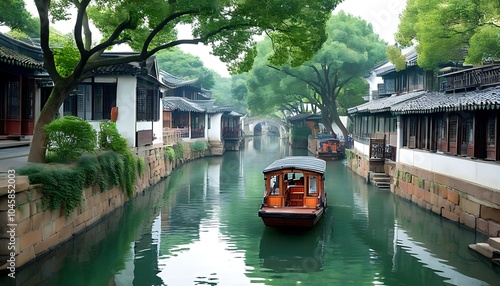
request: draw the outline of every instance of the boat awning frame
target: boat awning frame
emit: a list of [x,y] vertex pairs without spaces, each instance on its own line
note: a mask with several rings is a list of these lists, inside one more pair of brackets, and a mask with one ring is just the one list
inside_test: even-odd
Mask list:
[[319,174],[324,175],[326,168],[326,161],[314,157],[308,156],[291,156],[276,160],[262,171],[265,175],[267,173],[284,169],[294,169],[307,171],[314,172]]

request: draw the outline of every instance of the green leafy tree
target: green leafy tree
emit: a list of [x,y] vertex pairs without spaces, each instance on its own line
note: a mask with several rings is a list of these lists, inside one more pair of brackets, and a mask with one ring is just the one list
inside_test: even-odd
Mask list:
[[246,101],[246,97],[248,93],[248,91],[246,83],[248,75],[248,72],[240,74],[235,74],[231,76],[229,89],[227,93],[231,99],[232,104],[234,110],[242,114],[248,113],[248,106]]
[[269,63],[267,59],[273,50],[273,42],[268,38],[266,38],[258,44],[258,52],[251,71],[249,72],[244,80],[246,85],[246,93],[241,93],[241,96],[246,99],[252,115],[271,115],[280,116],[292,113],[299,113],[303,111],[304,107],[303,103],[304,99],[303,93],[308,92],[306,84],[286,77],[286,75],[275,69],[269,68]]
[[[259,87],[261,91],[255,95],[257,99],[252,99],[253,96],[249,96],[249,105],[251,109],[260,108],[272,109],[282,105],[278,101],[291,103],[295,105],[310,104],[318,109],[321,113],[323,123],[329,131],[333,133],[332,122],[337,124],[346,138],[348,131],[339,118],[339,110],[341,115],[349,105],[360,103],[361,95],[365,95],[369,92],[367,86],[361,79],[366,76],[374,65],[385,60],[386,43],[381,40],[373,31],[371,26],[361,19],[341,12],[332,16],[327,25],[328,39],[311,60],[298,67],[291,67],[287,65],[278,67],[274,65],[274,70],[280,73],[269,71],[265,73],[255,72],[255,76],[260,79],[260,85],[267,81],[268,85]],[[266,93],[274,99],[264,99]],[[267,93],[265,88],[272,87]]]
[[416,50],[418,54],[418,65],[427,70],[435,69],[439,64],[450,62],[459,62],[478,63],[500,59],[500,40],[498,36],[500,32],[500,2],[487,0],[408,0],[407,5],[401,16],[401,20],[396,35],[396,40],[402,47],[410,46],[416,43]]
[[[214,54],[227,64],[232,73],[247,70],[251,67],[255,53],[255,41],[253,36],[265,33],[276,41],[275,52],[271,58],[274,63],[288,63],[295,66],[312,57],[326,39],[325,24],[332,11],[340,1],[313,0],[309,1],[297,0],[271,0],[263,2],[258,0],[221,0],[174,1],[154,0],[147,1],[127,0],[74,0],[35,0],[40,20],[41,29],[40,42],[44,54],[45,66],[54,83],[52,92],[43,108],[36,124],[28,161],[33,162],[44,162],[45,135],[42,127],[49,122],[70,92],[83,80],[90,77],[95,69],[99,67],[145,60],[161,50],[167,49],[183,44],[194,44],[203,43],[211,46]],[[63,69],[72,71],[68,74],[61,73],[55,58],[55,54],[49,43],[51,21],[68,20],[70,8],[76,8],[76,14],[73,37],[78,51],[76,64]],[[126,43],[135,50],[136,54],[113,58],[105,58],[101,56],[105,50],[122,43]],[[177,39],[175,27],[178,24],[191,24],[193,37],[188,39]],[[103,38],[99,43],[93,43],[89,20],[99,29]]]
[[234,99],[232,98],[230,93],[231,91],[231,78],[229,77],[222,77],[217,74],[216,74],[214,78],[214,82],[215,82],[214,86],[211,90],[212,96],[216,101],[216,104],[221,105],[231,105],[234,103]]
[[177,47],[158,52],[156,56],[159,68],[173,75],[186,78],[184,79],[198,79],[198,85],[203,88],[210,89],[215,85],[215,81],[214,76],[215,72],[205,67],[200,58],[184,52]]
[[29,37],[38,37],[40,25],[38,19],[33,17],[26,9],[25,5],[24,0],[2,0],[0,3],[0,26],[6,26],[14,30],[22,33]]
[[390,62],[394,64],[395,66],[396,71],[400,71],[406,69],[406,57],[402,54],[402,50],[398,47],[394,46],[388,46],[387,49],[387,56]]

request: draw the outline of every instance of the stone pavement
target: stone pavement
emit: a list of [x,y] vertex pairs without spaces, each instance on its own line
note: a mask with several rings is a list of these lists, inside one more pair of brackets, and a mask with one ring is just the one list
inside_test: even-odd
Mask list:
[[0,173],[6,173],[10,169],[14,169],[19,168],[28,164],[27,161],[30,145],[29,141],[3,140],[0,140]]

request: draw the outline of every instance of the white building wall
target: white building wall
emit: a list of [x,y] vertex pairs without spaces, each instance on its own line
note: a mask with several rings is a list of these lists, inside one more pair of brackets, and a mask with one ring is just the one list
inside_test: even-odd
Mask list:
[[152,122],[153,121],[141,121],[137,122],[136,126],[136,130],[138,131],[145,130],[149,130],[153,129],[153,137],[157,138],[153,140],[152,144],[162,144],[163,142],[163,112],[160,112],[160,119],[161,120]]
[[117,100],[116,105],[118,108],[118,115],[116,125],[118,130],[123,137],[127,139],[128,145],[130,147],[136,146],[135,138],[136,130],[136,92],[137,80],[135,76],[127,75],[117,77]]
[[208,140],[215,141],[221,141],[221,123],[222,113],[219,113],[215,114],[209,114],[211,123],[207,133],[208,137]]
[[368,157],[369,155],[369,146],[368,144],[364,144],[358,141],[355,141],[354,145],[354,149],[359,153],[364,155]]
[[401,148],[399,154],[399,162],[412,166],[451,177],[496,190],[500,190],[500,166],[493,162],[478,161],[452,156],[443,155],[420,150]]
[[368,100],[371,101],[374,99],[373,96],[373,92],[376,91],[378,92],[378,84],[383,83],[383,81],[382,77],[378,77],[375,72],[371,72],[369,77],[364,79],[369,83],[369,89],[370,87],[368,98],[369,96]]

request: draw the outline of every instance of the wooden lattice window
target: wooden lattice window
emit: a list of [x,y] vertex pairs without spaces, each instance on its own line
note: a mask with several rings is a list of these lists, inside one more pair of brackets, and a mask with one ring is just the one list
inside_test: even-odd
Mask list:
[[8,82],[7,91],[7,118],[12,119],[20,119],[21,113],[20,107],[21,109],[20,103],[21,105],[20,98],[20,84],[19,80],[11,80]]
[[93,109],[93,120],[111,119],[111,108],[116,106],[116,84],[96,84],[94,86]]
[[449,132],[450,140],[449,138],[450,143],[456,143],[457,141],[457,134],[458,120],[455,116],[454,118],[450,118],[449,125]]
[[22,116],[23,119],[33,119],[34,117],[34,111],[35,89],[35,84],[34,80],[28,80],[25,84],[22,101],[23,105],[23,109]]
[[487,125],[487,145],[490,146],[495,146],[495,129],[496,131],[495,117],[492,115],[491,114],[488,118]]

